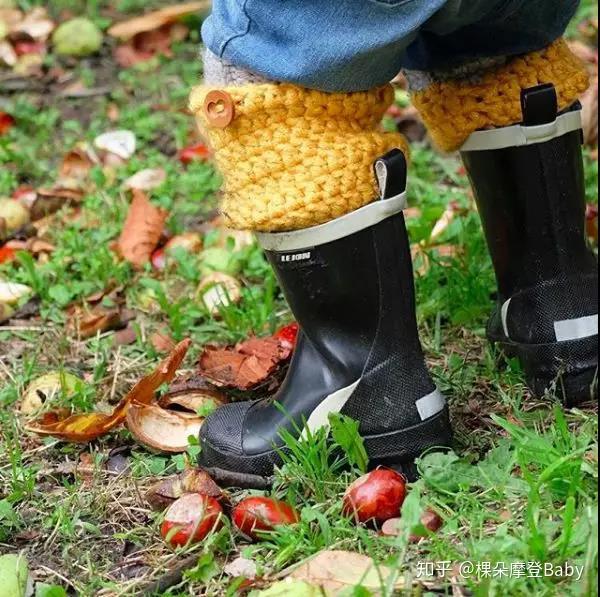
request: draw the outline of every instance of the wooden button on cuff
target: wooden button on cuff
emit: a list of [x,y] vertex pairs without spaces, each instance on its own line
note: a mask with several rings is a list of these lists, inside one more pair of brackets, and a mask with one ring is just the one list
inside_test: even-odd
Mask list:
[[206,94],[203,106],[204,112],[210,125],[217,128],[224,128],[228,126],[233,119],[234,115],[234,106],[232,98],[227,92],[220,90],[212,90]]

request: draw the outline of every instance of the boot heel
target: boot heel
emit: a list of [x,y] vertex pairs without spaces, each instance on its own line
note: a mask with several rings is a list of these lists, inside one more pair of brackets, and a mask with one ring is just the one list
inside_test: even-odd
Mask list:
[[521,361],[527,384],[535,396],[542,396],[548,391],[553,392],[567,407],[598,399],[597,336],[582,339],[542,344],[532,344],[499,342],[499,345],[504,352],[510,352]]

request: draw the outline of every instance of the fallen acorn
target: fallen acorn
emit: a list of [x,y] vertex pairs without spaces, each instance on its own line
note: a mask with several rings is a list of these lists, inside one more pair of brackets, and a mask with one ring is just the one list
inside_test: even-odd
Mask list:
[[406,480],[404,476],[393,470],[385,468],[379,468],[360,477],[347,488],[343,498],[343,513],[347,516],[353,517],[359,523],[374,522],[380,524],[391,518],[398,517],[406,495]]
[[223,523],[223,512],[219,503],[215,498],[197,493],[188,493],[176,500],[167,510],[161,526],[161,534],[165,541],[173,547],[182,546],[200,542],[213,530],[217,530]]
[[282,501],[267,497],[253,496],[244,499],[235,506],[232,512],[232,519],[235,526],[245,535],[253,539],[259,539],[261,531],[271,531],[277,526],[297,523],[300,519],[296,510],[290,505]]

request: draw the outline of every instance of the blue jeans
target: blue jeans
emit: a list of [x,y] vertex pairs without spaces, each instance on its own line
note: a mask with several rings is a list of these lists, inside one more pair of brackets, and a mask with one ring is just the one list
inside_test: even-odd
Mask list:
[[520,54],[540,49],[562,35],[580,0],[213,0],[213,11],[202,26],[203,40],[209,50],[224,60],[273,80],[290,82],[325,91],[352,91],[368,89],[388,82],[402,69],[433,71],[448,69],[476,59]]

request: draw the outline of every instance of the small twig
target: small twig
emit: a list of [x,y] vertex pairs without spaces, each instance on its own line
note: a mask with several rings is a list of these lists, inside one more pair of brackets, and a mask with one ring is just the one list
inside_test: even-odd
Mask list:
[[157,593],[161,594],[171,587],[181,582],[183,578],[183,573],[188,569],[192,567],[197,563],[199,556],[197,553],[188,556],[176,564],[176,566],[160,577],[156,580],[151,582],[140,588],[141,591],[145,594],[150,594]]

